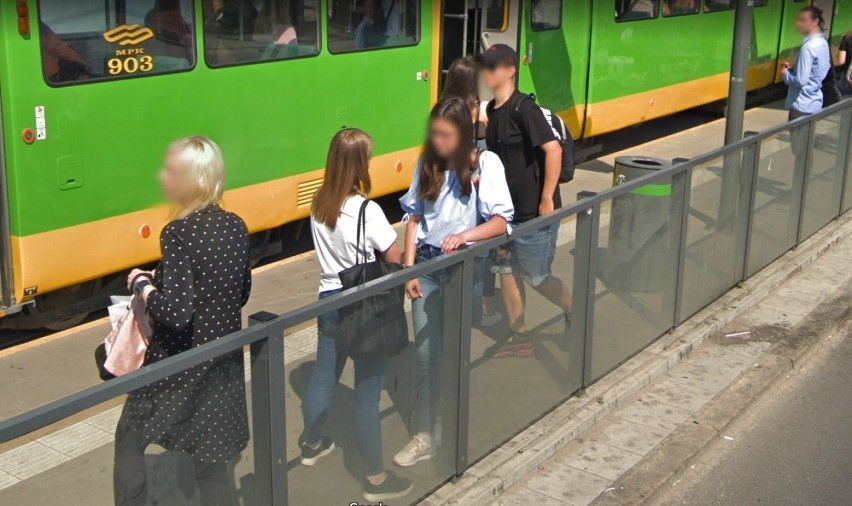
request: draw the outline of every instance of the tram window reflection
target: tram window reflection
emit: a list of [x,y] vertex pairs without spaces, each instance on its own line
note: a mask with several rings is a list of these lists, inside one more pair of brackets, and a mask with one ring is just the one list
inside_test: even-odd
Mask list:
[[532,7],[532,24],[533,30],[538,31],[552,30],[560,28],[562,23],[562,6],[563,2],[560,0],[534,0]]
[[628,21],[657,18],[659,14],[659,0],[616,0],[615,5],[616,9],[615,13],[617,21]]
[[192,68],[195,63],[195,45],[193,23],[193,0],[83,0],[72,2],[65,0],[41,0],[39,4],[41,48],[45,79],[52,84],[63,84],[155,74]]
[[699,13],[701,9],[701,0],[665,0],[663,7],[663,15],[667,17],[694,14]]
[[734,9],[735,5],[735,0],[705,0],[705,4],[704,9],[705,12],[714,12],[719,11],[730,10]]
[[318,0],[220,0],[216,1],[204,0],[205,58],[210,67],[285,59],[319,54],[319,29]]
[[328,0],[328,44],[330,52],[335,53],[415,45],[420,41],[420,0]]
[[484,2],[485,8],[485,28],[489,31],[505,31],[508,23],[507,12],[507,0],[487,0]]

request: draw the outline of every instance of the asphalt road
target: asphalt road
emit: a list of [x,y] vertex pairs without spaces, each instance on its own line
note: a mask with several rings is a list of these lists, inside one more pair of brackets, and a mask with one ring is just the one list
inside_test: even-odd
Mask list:
[[694,466],[655,503],[661,505],[778,505],[852,505],[852,368],[852,332],[847,328],[844,334],[837,335],[806,366],[804,371],[792,375],[738,421],[725,435],[734,439],[722,439],[696,462]]

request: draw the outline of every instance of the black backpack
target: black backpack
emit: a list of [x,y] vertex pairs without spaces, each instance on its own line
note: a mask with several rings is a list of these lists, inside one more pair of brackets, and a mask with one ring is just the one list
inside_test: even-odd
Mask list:
[[[575,147],[573,139],[563,120],[556,114],[550,110],[540,106],[537,106],[544,116],[561,146],[563,155],[559,180],[559,183],[566,183],[574,180],[575,168]],[[515,123],[519,125],[523,125],[523,119],[520,113],[520,107],[525,100],[532,100],[535,104],[536,100],[535,95],[529,95],[521,93],[517,93],[508,104],[503,107],[509,106],[510,116]],[[492,100],[487,107],[487,113],[489,117],[494,109],[496,101]]]

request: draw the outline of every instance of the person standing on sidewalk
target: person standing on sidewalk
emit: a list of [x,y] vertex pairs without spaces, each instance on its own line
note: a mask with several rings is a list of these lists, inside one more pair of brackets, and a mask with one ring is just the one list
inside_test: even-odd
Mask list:
[[[515,83],[519,60],[516,51],[504,44],[495,44],[479,56],[485,84],[496,97],[487,105],[488,123],[486,138],[488,149],[498,155],[503,163],[515,210],[514,223],[518,224],[552,213],[562,205],[558,184],[562,163],[562,148],[545,116],[532,98],[519,92],[516,88]],[[498,358],[534,356],[534,349],[525,325],[525,283],[565,311],[566,331],[569,326],[573,297],[563,281],[552,274],[559,225],[555,224],[515,239],[508,247],[497,252],[497,270],[501,275],[501,287],[512,335],[497,347],[493,357]]]
[[789,86],[786,105],[789,110],[788,120],[790,121],[819,112],[823,107],[822,85],[831,67],[831,57],[828,43],[822,35],[824,23],[823,11],[816,6],[806,6],[800,10],[796,23],[796,30],[804,36],[804,42],[799,52],[797,63],[793,67],[788,61],[781,64],[783,80]]
[[[505,171],[497,155],[474,148],[471,109],[468,103],[457,96],[440,99],[431,112],[428,135],[409,190],[400,200],[406,223],[404,265],[408,267],[457,251],[471,243],[486,240],[505,234],[514,214],[511,196],[505,178]],[[443,341],[452,337],[444,335],[445,304],[444,289],[449,280],[447,271],[439,270],[408,282],[405,289],[412,302],[412,318],[415,333],[416,379],[415,401],[411,427],[412,439],[394,456],[394,463],[403,468],[433,457],[440,442],[438,434],[441,423],[438,411],[441,394],[440,361],[443,350]]]
[[[326,177],[312,204],[311,227],[315,247],[321,270],[319,293],[320,301],[343,291],[339,273],[356,265],[361,255],[372,261],[378,256],[388,263],[401,263],[401,250],[396,243],[397,235],[378,204],[365,200],[372,186],[368,171],[374,142],[364,131],[347,128],[337,133],[332,140],[326,164]],[[384,466],[379,402],[387,363],[385,359],[361,357],[354,359],[355,406],[353,416],[356,440],[366,472],[363,482],[363,496],[366,501],[374,503],[400,498],[408,494],[412,488],[410,480],[395,475]],[[299,440],[302,465],[312,466],[335,449],[334,440],[322,434],[323,424],[349,355],[349,348],[342,327],[342,310],[334,310],[318,317],[317,360],[302,407],[304,431]],[[365,228],[362,239],[358,222],[363,207],[365,215]]]

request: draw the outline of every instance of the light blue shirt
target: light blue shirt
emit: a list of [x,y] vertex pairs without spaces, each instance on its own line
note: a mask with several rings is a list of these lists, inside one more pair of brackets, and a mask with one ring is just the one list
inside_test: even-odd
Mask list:
[[823,108],[822,84],[830,69],[831,63],[830,49],[826,40],[821,34],[815,34],[805,38],[804,44],[801,48],[796,65],[785,74],[784,79],[789,88],[786,105],[788,109],[810,114],[818,112]]
[[472,228],[496,216],[502,216],[508,223],[513,220],[514,208],[505,176],[505,170],[497,154],[485,151],[481,154],[478,184],[475,180],[470,196],[463,196],[461,186],[455,171],[446,171],[439,197],[435,200],[424,200],[418,197],[421,162],[415,171],[410,189],[400,200],[401,207],[406,214],[421,217],[417,238],[417,247],[425,245],[440,248],[447,235],[459,233]]
[[401,15],[400,10],[400,0],[383,0],[382,5],[382,10],[383,10],[386,22],[386,35],[391,36],[399,36],[400,34]]

